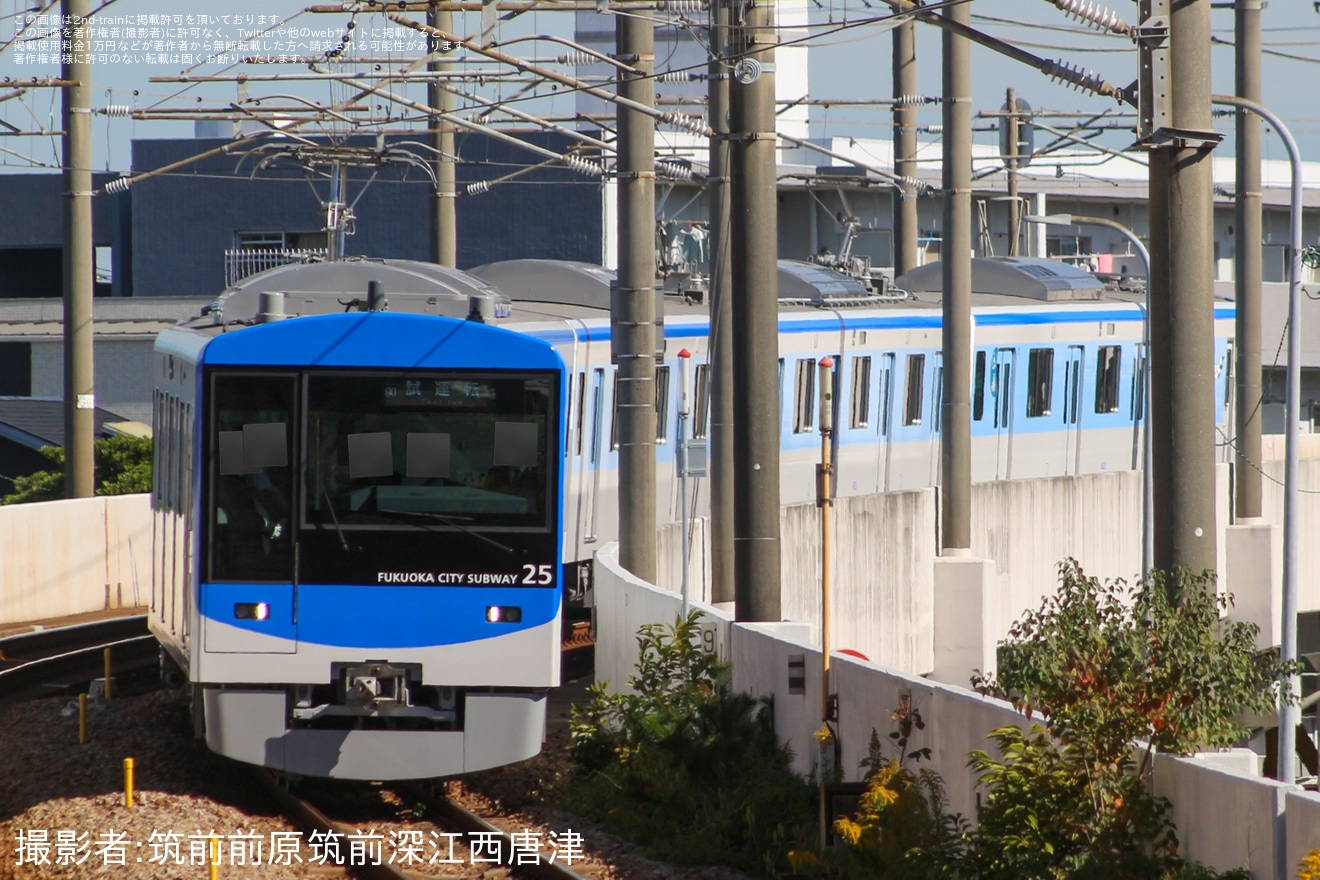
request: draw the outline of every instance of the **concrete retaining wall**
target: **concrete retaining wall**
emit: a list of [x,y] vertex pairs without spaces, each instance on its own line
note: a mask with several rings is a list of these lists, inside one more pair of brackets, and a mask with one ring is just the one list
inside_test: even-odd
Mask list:
[[[1199,758],[1159,757],[1154,772],[1155,790],[1171,800],[1184,856],[1220,870],[1247,866],[1256,880],[1293,880],[1297,863],[1311,848],[1320,847],[1320,797],[1293,791],[1273,781],[1229,772]],[[894,728],[889,714],[903,699],[911,699],[927,725],[912,746],[932,748],[931,765],[945,778],[950,810],[975,817],[976,782],[966,766],[969,751],[991,748],[985,736],[997,727],[1030,723],[1008,705],[962,689],[836,654],[831,661],[831,690],[838,694],[838,731],[841,748],[840,766],[846,780],[860,780],[872,729],[883,737]],[[797,771],[814,775],[822,757],[812,735],[821,725],[821,669],[819,650],[801,623],[753,624],[731,622],[727,615],[695,602],[720,633],[736,690],[773,698],[776,732],[793,752]],[[679,597],[645,583],[619,568],[614,544],[596,557],[595,580],[598,605],[597,678],[625,682],[636,656],[635,630],[646,622],[671,622],[679,608]],[[789,659],[804,660],[802,692],[790,687]]]
[[140,494],[45,502],[0,507],[0,583],[4,584],[0,606],[0,623],[30,621],[123,607],[146,606],[151,598],[151,523],[149,495]]

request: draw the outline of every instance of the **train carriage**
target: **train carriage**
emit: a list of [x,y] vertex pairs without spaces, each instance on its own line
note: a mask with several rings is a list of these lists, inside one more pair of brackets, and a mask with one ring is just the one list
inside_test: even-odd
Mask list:
[[[584,599],[592,554],[617,534],[618,455],[609,305],[612,273],[583,264],[536,260],[457,270],[406,261],[351,260],[270,269],[228,290],[207,314],[162,334],[157,342],[155,541],[151,627],[161,641],[167,669],[192,687],[198,733],[219,753],[293,774],[375,779],[447,776],[520,760],[540,750],[547,689],[558,685],[560,629],[566,601]],[[1089,274],[1047,260],[977,260],[971,387],[974,481],[1138,468],[1146,407],[1143,296],[1104,288]],[[781,498],[785,504],[815,498],[819,359],[834,358],[834,490],[846,496],[937,485],[943,380],[940,298],[936,281],[915,294],[866,284],[819,266],[783,261],[779,294]],[[677,522],[678,350],[689,350],[693,369],[688,441],[710,436],[711,341],[706,304],[691,292],[657,298],[657,521]],[[1220,429],[1232,418],[1232,303],[1215,305],[1216,420]],[[692,515],[708,513],[708,492],[691,493]]]

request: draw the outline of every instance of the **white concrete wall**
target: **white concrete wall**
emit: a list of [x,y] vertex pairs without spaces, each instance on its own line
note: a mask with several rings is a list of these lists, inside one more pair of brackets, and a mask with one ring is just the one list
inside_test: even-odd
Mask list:
[[[1320,549],[1315,538],[1320,532],[1320,459],[1303,459],[1299,461],[1298,476],[1299,491],[1298,500],[1298,533],[1299,538],[1298,605],[1300,611],[1320,610]],[[1265,477],[1262,481],[1262,518],[1267,522],[1282,526],[1284,491],[1283,483],[1284,463],[1280,461],[1268,461],[1263,468]]]
[[1320,794],[1304,792],[1289,792],[1286,801],[1286,867],[1290,878],[1296,876],[1298,866],[1311,850],[1320,850]]
[[[1311,848],[1320,847],[1320,796],[1293,792],[1271,780],[1236,774],[1199,759],[1164,756],[1155,761],[1154,791],[1171,799],[1183,855],[1218,869],[1249,867],[1255,880],[1293,880],[1297,863]],[[889,716],[907,690],[926,724],[911,746],[932,748],[931,766],[945,777],[950,810],[975,817],[976,782],[966,767],[968,753],[975,749],[992,750],[985,736],[997,727],[1030,723],[1006,704],[966,690],[835,654],[831,664],[831,690],[838,694],[838,730],[844,779],[858,780],[873,728],[883,738],[894,728]],[[792,624],[729,624],[727,616],[712,613],[726,630],[734,689],[773,699],[776,732],[793,752],[795,769],[813,774],[821,757],[812,735],[821,725],[821,655]],[[644,583],[618,568],[616,548],[611,544],[597,556],[595,570],[598,611],[597,676],[615,681],[626,680],[629,644],[635,657],[635,632],[651,613],[650,621],[670,623],[678,607],[678,598]],[[805,657],[805,693],[789,694],[788,659],[794,654]]]
[[114,608],[148,605],[151,589],[151,524],[149,495],[139,494],[0,506],[0,623],[29,621]]
[[[1190,858],[1221,871],[1245,866],[1257,880],[1280,876],[1276,871],[1278,843],[1283,841],[1285,800],[1289,787],[1270,779],[1241,775],[1212,765],[1199,759],[1157,756],[1154,765],[1154,792],[1169,798],[1182,852]],[[1281,877],[1292,877],[1287,871]]]

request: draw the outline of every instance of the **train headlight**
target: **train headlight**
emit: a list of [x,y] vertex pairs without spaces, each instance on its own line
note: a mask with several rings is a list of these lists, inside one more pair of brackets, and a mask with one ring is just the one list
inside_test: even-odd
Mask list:
[[247,603],[235,603],[234,608],[234,619],[257,620],[259,621],[268,619],[270,613],[269,604],[266,602],[251,602]]
[[516,606],[488,606],[486,609],[486,621],[492,623],[519,623],[521,620],[521,608]]

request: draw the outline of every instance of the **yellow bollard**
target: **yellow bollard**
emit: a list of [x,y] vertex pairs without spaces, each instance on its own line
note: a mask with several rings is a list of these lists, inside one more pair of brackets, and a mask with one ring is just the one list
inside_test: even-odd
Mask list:
[[79,706],[79,744],[88,744],[87,713],[87,704],[88,696],[85,694],[79,694],[78,700]]
[[210,840],[209,878],[209,880],[218,880],[219,870],[218,872],[220,858],[218,837],[212,836]]
[[123,760],[125,801],[126,808],[133,808],[134,804],[134,758],[128,757]]
[[103,652],[104,666],[104,699],[108,702],[111,698],[111,673],[112,669],[111,648],[105,648]]

